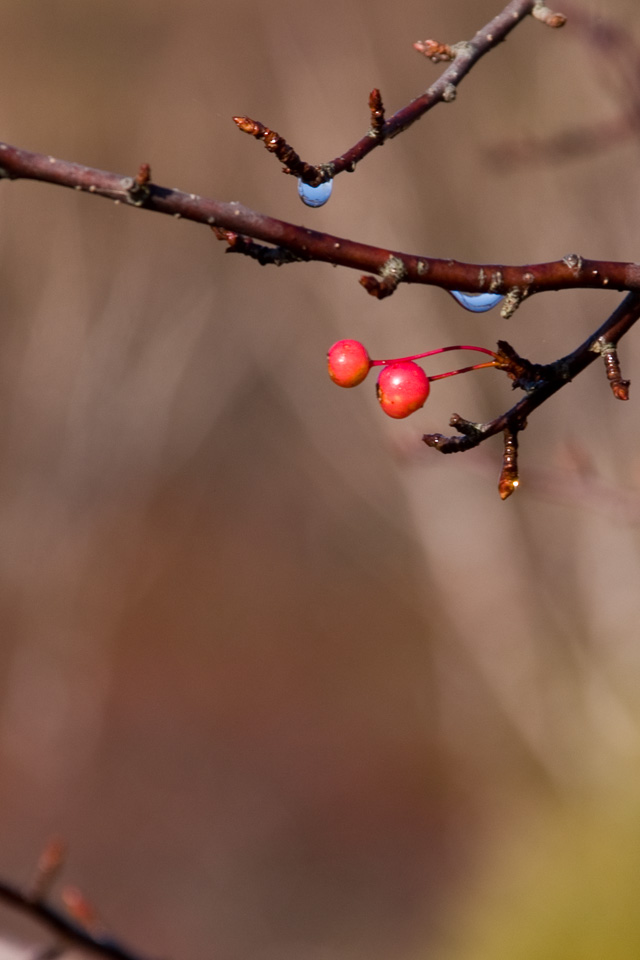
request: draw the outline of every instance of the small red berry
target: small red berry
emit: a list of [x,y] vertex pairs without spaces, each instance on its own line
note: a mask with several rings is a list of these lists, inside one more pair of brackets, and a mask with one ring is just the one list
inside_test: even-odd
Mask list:
[[347,388],[356,386],[365,379],[371,366],[371,361],[365,348],[360,342],[353,340],[341,340],[334,344],[328,351],[328,369],[330,377],[337,385]]
[[377,396],[383,411],[389,416],[396,419],[405,418],[423,406],[429,394],[430,387],[429,380],[423,369],[417,364],[411,361],[404,361],[391,364],[383,368],[378,378],[377,385]]

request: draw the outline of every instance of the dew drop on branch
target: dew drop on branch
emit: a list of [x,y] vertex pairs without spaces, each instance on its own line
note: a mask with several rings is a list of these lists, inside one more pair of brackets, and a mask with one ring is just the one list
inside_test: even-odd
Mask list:
[[307,184],[300,177],[298,180],[298,192],[301,199],[307,206],[314,207],[319,207],[325,204],[328,200],[331,194],[333,185],[333,181],[329,180],[322,183],[315,187]]
[[503,299],[502,295],[494,293],[486,293],[474,294],[451,290],[451,295],[466,309],[473,312],[485,312],[493,308],[499,302]]

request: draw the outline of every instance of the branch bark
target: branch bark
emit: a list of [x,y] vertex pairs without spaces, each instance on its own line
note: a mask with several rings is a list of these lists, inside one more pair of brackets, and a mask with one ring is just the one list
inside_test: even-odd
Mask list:
[[592,260],[573,253],[558,261],[518,266],[499,264],[473,264],[422,256],[370,245],[292,224],[252,210],[236,202],[224,202],[161,186],[147,180],[142,188],[138,178],[100,170],[0,143],[0,176],[10,180],[29,179],[83,191],[118,203],[216,227],[277,246],[293,255],[293,259],[321,261],[385,277],[391,264],[399,262],[403,269],[399,283],[418,283],[473,293],[490,292],[513,295],[521,300],[544,291],[581,288],[627,290],[640,290],[640,263]]
[[[285,172],[297,176],[310,185],[316,186],[343,172],[353,172],[358,164],[372,151],[408,128],[440,102],[450,102],[455,99],[457,87],[477,62],[487,53],[506,39],[507,35],[527,16],[540,6],[539,0],[511,0],[502,11],[477,32],[471,40],[450,47],[452,62],[436,81],[421,95],[387,119],[373,120],[371,129],[350,148],[329,162],[313,165],[302,160],[285,139],[259,122],[245,117],[233,118],[241,130],[263,141],[268,150],[276,155],[285,167]],[[419,43],[416,48],[423,52]]]

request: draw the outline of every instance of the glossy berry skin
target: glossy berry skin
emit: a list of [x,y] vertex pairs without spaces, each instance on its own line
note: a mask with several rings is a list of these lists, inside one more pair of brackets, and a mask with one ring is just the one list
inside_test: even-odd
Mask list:
[[430,387],[429,380],[423,369],[417,364],[411,361],[403,361],[385,366],[379,375],[376,388],[378,399],[383,410],[388,416],[397,419],[405,418],[423,406],[429,394]]
[[330,377],[337,385],[347,388],[356,386],[365,379],[371,366],[371,361],[365,348],[360,342],[353,340],[341,340],[334,344],[328,351],[328,369]]

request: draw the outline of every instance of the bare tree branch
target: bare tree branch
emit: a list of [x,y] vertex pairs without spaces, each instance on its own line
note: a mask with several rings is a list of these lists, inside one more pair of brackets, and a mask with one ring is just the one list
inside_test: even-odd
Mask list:
[[[629,294],[600,328],[571,353],[548,365],[535,365],[523,360],[519,376],[515,379],[514,386],[525,390],[527,395],[510,409],[495,419],[483,424],[468,421],[454,413],[449,423],[459,431],[459,436],[446,437],[440,434],[429,434],[422,436],[425,443],[443,453],[453,453],[472,449],[490,437],[506,430],[515,433],[524,428],[531,413],[612,347],[626,334],[640,317],[640,293],[634,292]],[[507,344],[498,344],[504,349],[511,350]],[[609,367],[605,368],[609,378]],[[520,359],[511,351],[516,360]]]
[[[615,397],[627,400],[629,383],[622,378],[616,350],[618,340],[640,316],[640,263],[589,260],[574,252],[557,261],[530,265],[472,264],[420,256],[368,245],[279,220],[249,209],[236,202],[226,203],[153,184],[149,164],[142,164],[136,177],[127,177],[38,154],[0,143],[0,176],[9,179],[34,179],[88,192],[125,204],[209,225],[231,252],[242,253],[264,265],[316,260],[368,272],[359,281],[370,294],[380,299],[390,296],[401,283],[421,283],[463,293],[492,293],[504,297],[502,316],[508,319],[523,300],[543,291],[577,288],[631,290],[622,305],[589,339],[568,356],[544,366],[523,361],[509,345],[501,341],[502,368],[527,395],[506,413],[485,424],[474,423],[454,414],[450,422],[458,431],[459,436],[425,435],[424,442],[445,453],[470,449],[499,432],[504,434],[504,455],[499,487],[504,500],[518,485],[517,459],[518,433],[525,427],[528,415],[601,354]],[[445,61],[449,65],[425,93],[386,120],[380,91],[374,88],[369,97],[371,127],[367,135],[334,161],[316,166],[307,164],[279,134],[249,117],[234,117],[239,128],[260,140],[285,166],[285,173],[294,174],[313,187],[355,167],[373,149],[409,127],[437,103],[454,99],[460,82],[483,55],[496,46],[529,14],[551,27],[561,27],[567,18],[547,7],[541,0],[513,0],[469,41],[450,45],[428,40],[415,44],[418,50],[437,62]]]
[[291,259],[321,261],[375,274],[384,281],[392,272],[399,283],[419,283],[472,293],[493,292],[508,295],[517,301],[544,291],[581,288],[627,290],[640,290],[640,263],[590,260],[573,253],[558,261],[520,266],[497,264],[471,264],[410,254],[361,243],[276,219],[252,210],[236,202],[223,202],[160,186],[143,177],[130,177],[85,166],[0,143],[0,175],[7,179],[30,179],[75,189],[120,203],[212,226],[277,246],[293,255]]
[[41,900],[33,899],[16,887],[0,879],[0,901],[16,909],[47,928],[68,945],[74,945],[112,960],[148,960],[141,954],[137,953],[108,937],[96,936],[61,912]]
[[[435,58],[452,60],[450,65],[428,89],[386,120],[382,117],[374,117],[370,130],[351,147],[333,160],[315,165],[304,162],[285,139],[259,122],[246,117],[235,117],[234,120],[240,129],[263,141],[267,149],[276,155],[284,165],[284,172],[299,177],[311,186],[316,186],[345,171],[353,172],[358,164],[373,150],[409,127],[440,102],[450,102],[455,99],[458,85],[481,58],[505,39],[510,32],[530,13],[551,26],[560,26],[559,14],[553,14],[537,0],[511,0],[499,14],[477,32],[471,40],[450,46],[437,44],[438,48],[447,49],[451,56]],[[420,42],[415,48],[423,53]],[[423,41],[427,45],[435,41]]]

